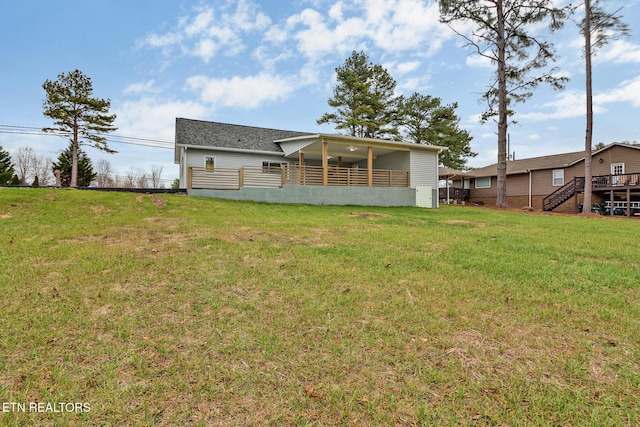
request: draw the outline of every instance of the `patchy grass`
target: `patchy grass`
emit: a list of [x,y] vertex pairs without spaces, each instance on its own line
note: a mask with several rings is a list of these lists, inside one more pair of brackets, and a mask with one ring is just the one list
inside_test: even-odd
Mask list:
[[91,411],[66,413],[15,411],[0,413],[0,424],[111,425],[123,424],[198,425],[571,425],[615,426],[640,424],[640,244],[636,220],[536,215],[467,207],[444,207],[436,211],[413,208],[320,207],[259,204],[170,195],[156,196],[39,189],[0,189],[0,282],[3,303],[0,318],[0,398],[1,402],[88,403]]

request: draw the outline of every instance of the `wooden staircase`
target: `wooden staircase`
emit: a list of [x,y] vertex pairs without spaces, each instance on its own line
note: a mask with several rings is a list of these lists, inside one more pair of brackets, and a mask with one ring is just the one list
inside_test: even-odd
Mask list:
[[571,181],[544,198],[543,201],[543,211],[551,211],[577,194],[584,189],[584,177],[575,178]]

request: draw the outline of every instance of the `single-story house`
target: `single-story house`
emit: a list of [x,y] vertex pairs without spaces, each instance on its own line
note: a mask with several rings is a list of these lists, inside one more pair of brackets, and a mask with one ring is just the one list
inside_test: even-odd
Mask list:
[[290,131],[177,118],[174,162],[180,166],[180,186],[187,189],[188,194],[238,200],[249,200],[276,203],[297,203],[306,204],[438,207],[438,155],[445,147],[422,145],[403,142],[329,134]]
[[[571,213],[577,212],[583,199],[584,188],[584,151],[507,161],[507,204],[512,207],[532,207],[540,210]],[[633,214],[635,209],[640,214],[640,146],[618,143],[614,143],[592,152],[592,186],[593,202],[609,208],[613,205],[617,213]],[[497,163],[489,166],[464,172],[454,171],[440,171],[440,179],[451,179],[454,188],[468,190],[464,194],[468,203],[495,205],[497,181]]]

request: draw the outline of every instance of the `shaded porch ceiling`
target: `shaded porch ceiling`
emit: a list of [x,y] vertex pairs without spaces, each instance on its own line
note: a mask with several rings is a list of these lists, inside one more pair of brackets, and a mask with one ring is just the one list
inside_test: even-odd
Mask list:
[[404,147],[405,144],[399,143],[395,146],[383,146],[376,144],[368,144],[366,139],[350,137],[345,137],[340,139],[328,138],[324,138],[320,136],[316,136],[312,138],[294,138],[287,140],[277,141],[285,153],[285,158],[294,159],[298,159],[301,152],[306,160],[322,161],[323,143],[327,141],[328,155],[330,161],[334,161],[341,157],[342,162],[351,163],[368,160],[368,148],[372,146],[372,159],[397,151],[409,151],[409,147]]

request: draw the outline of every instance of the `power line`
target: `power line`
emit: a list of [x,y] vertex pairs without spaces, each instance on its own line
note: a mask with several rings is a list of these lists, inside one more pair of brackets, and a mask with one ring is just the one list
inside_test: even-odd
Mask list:
[[[114,143],[140,146],[164,149],[173,149],[175,144],[171,141],[167,141],[149,137],[128,136],[116,134],[105,134],[104,137],[106,141]],[[68,137],[71,135],[66,132],[44,132],[41,128],[29,126],[21,126],[0,124],[0,133],[7,134],[46,136]]]

